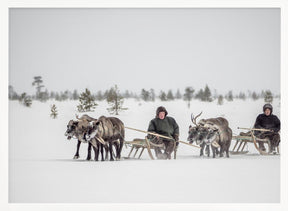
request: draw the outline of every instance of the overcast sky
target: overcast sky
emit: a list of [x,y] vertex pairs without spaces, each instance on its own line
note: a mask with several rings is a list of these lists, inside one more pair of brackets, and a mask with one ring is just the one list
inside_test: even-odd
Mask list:
[[33,76],[42,76],[46,88],[50,91],[81,90],[88,88],[93,92],[108,89],[116,83],[122,92],[127,89],[138,93],[143,88],[148,89],[153,88],[157,91],[161,89],[184,90],[185,87],[190,86],[197,90],[207,85],[212,89],[224,94],[231,90],[235,92],[251,90],[259,91],[269,89],[274,93],[280,93],[280,9],[235,9],[9,9],[9,83],[19,93],[25,92],[34,93],[36,88],[32,87]]

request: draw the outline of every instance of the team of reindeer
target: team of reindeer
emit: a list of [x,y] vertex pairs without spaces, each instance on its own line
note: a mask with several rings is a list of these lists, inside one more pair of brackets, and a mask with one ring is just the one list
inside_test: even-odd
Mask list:
[[[108,156],[110,153],[110,161],[120,160],[125,138],[125,128],[123,123],[119,118],[102,116],[97,119],[91,117],[85,114],[80,117],[80,118],[76,115],[77,120],[69,120],[65,134],[68,139],[75,138],[78,140],[76,152],[73,159],[79,159],[79,151],[81,143],[88,143],[88,152],[86,160],[91,160],[91,150],[93,149],[95,155],[94,160],[98,162],[99,153],[101,153],[101,161],[108,160]],[[190,125],[187,140],[190,144],[195,143],[201,147],[200,152],[200,156],[204,156],[204,149],[207,156],[210,156],[210,148],[211,148],[214,159],[218,154],[221,158],[225,152],[227,157],[229,157],[229,149],[232,138],[232,130],[230,129],[228,121],[224,118],[220,117],[216,118],[202,119],[197,123],[197,119],[202,113],[202,112],[195,117],[191,114],[191,119],[194,126]],[[113,148],[114,146],[116,154],[114,154]]]

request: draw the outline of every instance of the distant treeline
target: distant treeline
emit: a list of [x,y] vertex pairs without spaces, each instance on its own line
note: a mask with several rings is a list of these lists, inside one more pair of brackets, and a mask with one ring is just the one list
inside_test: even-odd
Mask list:
[[[230,89],[225,95],[219,94],[214,90],[212,95],[211,89],[207,85],[202,89],[196,90],[192,87],[186,87],[183,93],[180,89],[174,90],[170,90],[166,91],[160,90],[157,94],[153,88],[147,90],[143,88],[139,93],[137,93],[127,90],[123,92],[119,91],[119,95],[124,99],[132,99],[147,101],[154,101],[159,98],[162,101],[185,100],[190,107],[190,101],[194,99],[206,102],[211,102],[218,99],[218,104],[223,104],[223,100],[232,101],[235,99],[239,99],[244,100],[249,99],[258,100],[259,98],[263,98],[265,102],[272,102],[274,98],[279,98],[279,95],[275,95],[269,90],[264,90],[259,93],[254,91],[249,91],[245,92],[233,93]],[[30,96],[25,93],[17,93],[14,89],[12,85],[9,85],[9,99],[12,100],[27,101],[38,100],[44,102],[48,100],[64,101],[69,100],[77,100],[88,90],[93,100],[100,101],[106,100],[110,98],[109,93],[111,93],[111,89],[103,91],[104,90],[89,90],[87,89],[81,93],[77,90],[72,91],[68,90],[59,92],[53,91],[48,91],[48,89],[43,90],[45,87],[41,76],[35,76],[32,85],[36,87],[35,94]]]
[[[222,98],[228,101],[232,101],[235,99],[239,99],[243,100],[250,99],[257,100],[260,98],[265,98],[269,97],[279,98],[279,95],[273,95],[270,90],[266,90],[259,93],[253,91],[234,93],[232,91],[228,91],[225,95],[219,94],[212,94],[208,86],[206,86],[205,89],[201,89],[195,92],[194,88],[187,87],[183,93],[178,89],[177,91],[168,90],[167,92],[160,90],[156,95],[154,89],[147,90],[143,89],[138,93],[132,92],[128,90],[121,92],[121,96],[126,99],[134,99],[146,101],[154,101],[159,98],[162,101],[169,101],[182,99],[188,101],[193,99],[197,99],[201,101],[211,102],[218,98]],[[50,91],[46,90],[29,96],[32,100],[46,101],[52,99],[58,101],[75,100],[79,100],[80,94],[78,90],[70,91],[69,90],[58,92],[54,91]],[[100,101],[106,100],[109,92],[109,90],[104,91],[100,90],[93,93],[93,90],[90,90],[95,100]],[[28,95],[25,93],[18,94],[10,84],[9,89],[9,100],[18,100]]]

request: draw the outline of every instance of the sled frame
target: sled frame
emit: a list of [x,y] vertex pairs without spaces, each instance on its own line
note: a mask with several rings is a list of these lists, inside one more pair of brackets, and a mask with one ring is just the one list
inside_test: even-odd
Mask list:
[[[155,144],[147,139],[148,138],[143,139],[137,138],[132,141],[125,141],[124,143],[129,146],[131,147],[131,149],[128,155],[127,159],[140,159],[145,149],[146,149],[150,158],[150,159],[155,160],[155,159],[152,153],[151,149],[154,149],[158,147],[161,149],[164,149],[164,144]],[[176,159],[176,147],[174,144],[174,159]],[[137,154],[140,149],[140,152],[137,158],[136,157]],[[131,157],[131,156],[134,150],[134,154],[133,157]]]
[[[270,151],[271,153],[271,143],[269,139],[262,139],[255,137],[253,133],[251,133],[251,136],[233,136],[232,139],[236,141],[232,149],[233,150],[229,152],[232,154],[246,154],[250,151],[244,151],[245,147],[247,144],[248,143],[253,143],[258,152],[262,155],[271,155]],[[265,147],[265,143],[267,146],[268,151],[269,152],[263,151],[258,147],[258,143],[260,142],[263,142]],[[279,146],[276,147],[277,153],[278,155],[279,153]]]

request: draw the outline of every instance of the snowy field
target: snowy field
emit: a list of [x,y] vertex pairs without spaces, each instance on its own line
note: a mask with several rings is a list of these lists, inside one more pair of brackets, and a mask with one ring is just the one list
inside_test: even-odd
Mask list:
[[[127,203],[137,202],[165,203],[280,203],[280,156],[263,156],[259,155],[253,145],[248,145],[249,154],[243,155],[230,155],[230,158],[215,158],[199,157],[199,149],[180,144],[177,160],[150,160],[145,150],[141,160],[124,160],[112,162],[108,161],[102,162],[86,161],[87,151],[87,144],[81,144],[80,160],[72,160],[76,150],[76,139],[68,141],[64,135],[68,121],[75,118],[75,114],[79,114],[76,109],[78,101],[55,102],[51,101],[44,103],[34,101],[31,108],[27,108],[14,101],[9,101],[9,202],[14,203],[112,203],[116,202]],[[251,127],[258,114],[262,112],[263,100],[253,101],[234,100],[233,102],[226,102],[220,107],[216,102],[208,103],[197,101],[192,101],[190,110],[184,101],[160,102],[145,102],[132,100],[125,100],[124,106],[129,108],[118,116],[127,126],[143,130],[147,130],[149,122],[155,115],[156,108],[161,105],[165,106],[170,116],[175,118],[180,128],[180,140],[186,141],[188,128],[191,123],[190,117],[191,113],[197,114],[203,111],[201,118],[208,118],[221,116],[227,118],[234,135],[240,132],[236,127]],[[105,101],[99,103],[95,111],[87,114],[96,118],[102,115],[110,116],[106,109],[107,105]],[[126,141],[136,138],[143,138],[145,134],[126,129]],[[50,106],[54,103],[56,104],[59,114],[57,119],[50,118]],[[273,103],[275,114],[280,118],[280,101],[276,98]],[[130,149],[123,147],[122,156],[127,156]]]

